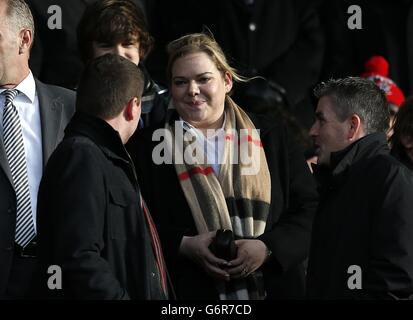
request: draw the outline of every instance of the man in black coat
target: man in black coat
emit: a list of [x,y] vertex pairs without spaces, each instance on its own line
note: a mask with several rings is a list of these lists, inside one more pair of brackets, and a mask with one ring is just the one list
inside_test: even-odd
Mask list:
[[[91,62],[86,69],[80,82],[77,99],[77,111],[66,129],[64,139],[51,157],[42,180],[39,192],[38,225],[42,286],[47,297],[70,299],[167,299],[166,272],[157,234],[148,211],[142,200],[133,164],[124,146],[137,127],[141,112],[141,97],[143,89],[143,76],[133,63],[118,55],[104,55]],[[48,278],[52,265],[61,270],[61,277]]]
[[390,299],[407,298],[413,294],[413,176],[404,166],[390,156],[385,133],[388,122],[388,107],[384,93],[371,81],[358,78],[348,78],[341,80],[331,80],[316,89],[316,96],[319,100],[316,112],[316,120],[310,132],[317,148],[318,162],[314,172],[319,184],[321,200],[314,222],[307,278],[308,282],[308,297],[312,299]]
[[[24,1],[0,1],[0,8],[0,299],[21,299],[30,297],[30,284],[37,267],[36,250],[36,217],[37,195],[38,188],[44,167],[49,157],[63,136],[63,130],[74,112],[75,98],[74,92],[63,88],[44,84],[36,79],[29,68],[28,63],[34,36],[34,24],[30,10]],[[6,115],[12,109],[16,112],[20,123],[10,136],[5,128],[11,128]],[[18,240],[18,234],[15,230],[31,230],[25,234],[23,243]],[[22,136],[21,153],[17,152],[18,138]],[[7,104],[8,98],[13,91],[15,96],[11,104]],[[20,170],[16,170],[16,165],[24,163]],[[24,212],[28,214],[25,219],[20,219]],[[17,154],[22,155],[17,163]]]

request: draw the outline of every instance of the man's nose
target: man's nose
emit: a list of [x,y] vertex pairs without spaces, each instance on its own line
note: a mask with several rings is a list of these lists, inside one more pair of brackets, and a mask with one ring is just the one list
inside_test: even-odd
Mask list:
[[318,129],[317,122],[315,122],[312,126],[309,131],[309,135],[312,137],[316,137],[318,134]]

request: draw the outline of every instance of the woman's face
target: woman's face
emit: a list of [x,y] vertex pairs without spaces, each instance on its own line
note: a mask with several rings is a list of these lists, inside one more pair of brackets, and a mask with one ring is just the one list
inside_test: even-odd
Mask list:
[[172,74],[171,93],[175,107],[182,118],[195,127],[201,129],[216,129],[222,126],[225,97],[232,87],[232,76],[227,72],[224,74],[218,70],[215,64],[205,52],[198,52],[185,55],[175,60],[172,66]]

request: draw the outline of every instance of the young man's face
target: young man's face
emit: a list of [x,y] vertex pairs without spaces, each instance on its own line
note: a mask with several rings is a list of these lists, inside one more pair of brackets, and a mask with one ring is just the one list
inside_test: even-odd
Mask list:
[[129,60],[135,64],[138,65],[140,61],[139,48],[139,41],[130,41],[126,42],[114,44],[97,42],[93,42],[93,48],[94,58],[107,54],[117,54]]
[[346,120],[342,122],[338,119],[334,107],[333,102],[330,97],[324,96],[319,99],[316,111],[316,120],[310,130],[310,136],[313,138],[316,149],[316,153],[318,157],[317,163],[328,165],[330,164],[330,153],[342,150],[352,143],[348,139],[348,135],[350,127],[349,121]]

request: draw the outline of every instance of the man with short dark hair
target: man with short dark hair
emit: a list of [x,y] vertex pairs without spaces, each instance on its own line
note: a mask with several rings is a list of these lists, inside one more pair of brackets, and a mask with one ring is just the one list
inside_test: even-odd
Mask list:
[[308,297],[312,299],[381,299],[406,298],[413,294],[413,177],[407,169],[390,156],[385,133],[388,123],[388,106],[384,93],[370,80],[350,77],[321,84],[315,91],[315,96],[319,99],[316,112],[316,120],[310,131],[315,144],[318,157],[318,164],[313,171],[319,184],[320,202],[313,226],[313,231],[307,278]]
[[[46,298],[78,299],[166,299],[168,295],[165,266],[157,234],[149,213],[141,197],[133,163],[124,145],[136,130],[141,112],[141,97],[143,89],[143,76],[133,63],[118,55],[107,54],[91,61],[85,69],[79,84],[75,114],[66,129],[64,139],[50,158],[41,183],[39,193],[38,224],[42,285]],[[55,264],[61,268],[61,290],[52,290],[48,284],[48,267]]]
[[23,0],[0,0],[0,299],[19,299],[30,298],[30,285],[37,267],[36,228],[36,213],[38,188],[44,167],[50,155],[63,136],[63,130],[74,112],[75,92],[58,87],[44,84],[34,78],[28,64],[34,35],[34,22],[29,8]]

